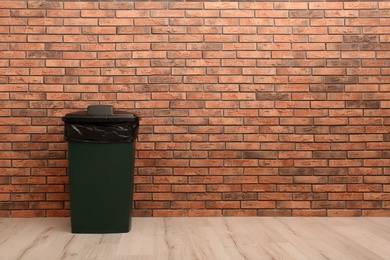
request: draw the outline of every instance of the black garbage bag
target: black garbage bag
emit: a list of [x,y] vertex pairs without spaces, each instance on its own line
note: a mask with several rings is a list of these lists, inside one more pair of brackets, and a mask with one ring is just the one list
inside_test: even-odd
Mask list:
[[137,138],[139,123],[139,118],[133,114],[121,111],[113,111],[112,106],[89,106],[87,111],[81,111],[67,114],[61,119],[65,122],[64,139],[71,142],[96,143],[105,143],[132,142]]

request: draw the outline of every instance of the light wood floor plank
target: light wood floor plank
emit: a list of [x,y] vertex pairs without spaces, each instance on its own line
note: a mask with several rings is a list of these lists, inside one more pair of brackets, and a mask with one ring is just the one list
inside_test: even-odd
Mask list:
[[[340,226],[337,219],[332,219],[329,223],[328,219],[321,219],[303,218],[304,219],[299,219],[286,223],[290,228],[294,230],[299,238],[307,242],[308,246],[320,254],[320,259],[378,259],[378,256],[363,248],[354,241],[345,237],[338,232]],[[356,250],[350,250],[351,246]],[[323,220],[326,222],[323,224]]]
[[[348,222],[345,220],[339,220],[342,224],[335,229],[334,227],[330,227],[331,229],[339,234],[343,235],[345,239],[350,239],[351,241],[349,243],[353,242],[357,244],[356,248],[361,250],[356,250],[360,257],[356,259],[367,259],[367,255],[371,259],[389,259],[388,256],[384,257],[380,257],[388,253],[390,242],[389,244],[389,240],[382,237],[372,230],[374,227],[359,217],[358,219],[354,219]],[[361,258],[362,255],[366,256],[366,258]]]
[[0,260],[39,260],[43,259],[58,260],[181,260],[242,260],[295,259],[300,260],[331,259],[340,260],[371,259],[375,260],[389,259],[390,251],[390,218],[254,218],[235,218],[134,218],[131,232],[123,234],[71,234],[70,229],[70,220],[66,218],[6,219],[0,219]]

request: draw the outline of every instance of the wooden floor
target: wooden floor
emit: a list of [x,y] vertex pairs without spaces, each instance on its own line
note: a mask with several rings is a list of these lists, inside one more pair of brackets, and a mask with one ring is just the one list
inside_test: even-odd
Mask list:
[[264,217],[254,218],[235,218],[133,218],[133,226],[131,232],[126,234],[71,234],[70,229],[70,220],[65,218],[11,219],[0,219],[0,260],[46,260],[67,259],[72,260],[83,259],[106,260],[145,259],[176,259],[181,260],[204,259],[210,260],[269,259],[335,259],[339,260],[354,259],[390,259],[390,218],[268,218]]

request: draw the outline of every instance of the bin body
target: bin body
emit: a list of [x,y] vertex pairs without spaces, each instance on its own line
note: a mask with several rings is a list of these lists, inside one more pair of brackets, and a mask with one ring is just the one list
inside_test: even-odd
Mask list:
[[87,143],[69,142],[69,173],[70,195],[71,225],[73,233],[122,233],[129,232],[131,228],[131,220],[133,180],[134,160],[134,143],[123,143],[103,144]]
[[62,118],[65,123],[65,138],[68,142],[69,178],[71,222],[72,233],[125,233],[130,231],[133,189],[134,167],[134,141],[137,135],[138,119],[132,115],[123,114],[119,115],[112,114],[104,115],[90,115],[86,113],[71,113]]

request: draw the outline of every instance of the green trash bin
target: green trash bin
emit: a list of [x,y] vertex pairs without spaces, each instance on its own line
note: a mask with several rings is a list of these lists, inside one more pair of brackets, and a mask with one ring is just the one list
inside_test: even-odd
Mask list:
[[64,136],[68,143],[69,175],[71,221],[72,233],[125,233],[131,230],[131,217],[134,173],[134,142],[137,136],[139,122],[139,118],[132,114],[113,110],[112,106],[89,106],[87,111],[83,111],[66,114],[62,119],[65,124]]

